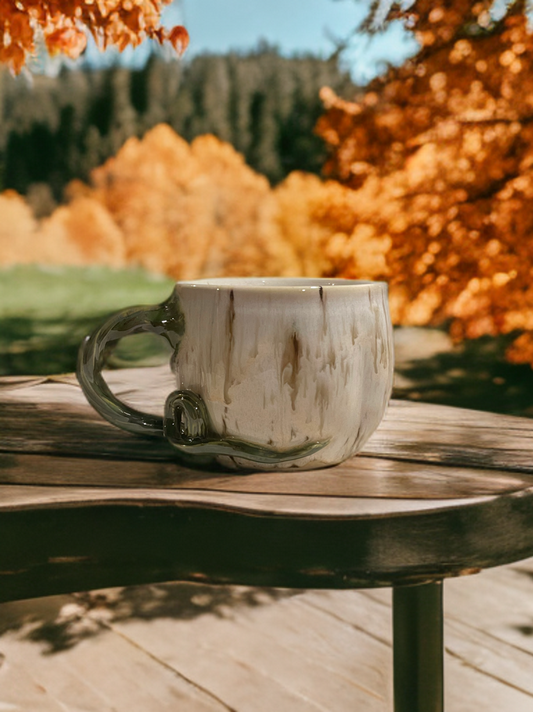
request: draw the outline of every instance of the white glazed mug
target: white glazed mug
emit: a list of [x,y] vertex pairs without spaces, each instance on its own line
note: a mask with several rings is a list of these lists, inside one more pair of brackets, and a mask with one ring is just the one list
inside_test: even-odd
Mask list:
[[[231,468],[278,470],[318,468],[338,464],[358,452],[382,420],[391,393],[393,376],[393,342],[385,282],[297,278],[223,278],[177,282],[170,299],[157,306],[128,308],[111,317],[81,344],[77,375],[88,400],[103,417],[129,432],[165,437],[189,461],[204,466],[215,462]],[[113,395],[101,375],[107,355],[122,337],[145,331],[165,336],[173,348],[171,363],[178,389],[168,396],[163,419],[128,407]]]

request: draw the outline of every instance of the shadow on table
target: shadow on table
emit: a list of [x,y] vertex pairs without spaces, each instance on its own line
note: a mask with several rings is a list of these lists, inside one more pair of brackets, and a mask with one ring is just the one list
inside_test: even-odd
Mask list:
[[[513,337],[492,338],[488,337],[466,342],[456,347],[448,347],[444,338],[433,354],[420,358],[417,353],[427,351],[424,339],[434,334],[437,330],[428,331],[424,336],[423,330],[404,330],[406,343],[400,344],[396,366],[396,377],[393,397],[398,398],[529,417],[533,417],[533,369],[528,365],[511,364],[504,360],[505,349]],[[412,345],[408,342],[411,335]]]
[[298,591],[280,589],[231,586],[211,586],[189,583],[168,583],[114,589],[2,604],[0,608],[0,638],[7,633],[17,632],[21,638],[42,645],[42,654],[48,655],[68,650],[83,640],[101,633],[114,624],[127,620],[151,620],[165,618],[187,621],[209,614],[222,618],[231,618],[235,610],[268,605],[278,600],[298,595]]

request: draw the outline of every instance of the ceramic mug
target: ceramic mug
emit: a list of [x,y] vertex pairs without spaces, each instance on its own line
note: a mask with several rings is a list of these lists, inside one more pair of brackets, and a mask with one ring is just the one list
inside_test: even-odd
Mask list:
[[[393,375],[393,342],[385,282],[297,278],[220,278],[177,282],[170,299],[157,306],[128,308],[111,317],[81,344],[77,376],[89,402],[106,420],[128,431],[145,435],[165,436],[178,451],[202,466],[215,462],[233,468],[278,470],[319,468],[340,463],[358,452],[380,423],[390,397]],[[110,350],[122,337],[147,331],[165,337],[173,348],[171,363],[178,387],[167,399],[163,418],[136,411],[114,396],[100,374]]]

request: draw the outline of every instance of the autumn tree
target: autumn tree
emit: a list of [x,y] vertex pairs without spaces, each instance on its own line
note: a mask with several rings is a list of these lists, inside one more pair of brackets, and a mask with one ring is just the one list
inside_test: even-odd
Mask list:
[[[325,88],[322,94],[327,110],[317,129],[331,150],[325,170],[347,188],[336,188],[328,204],[315,202],[308,208],[324,231],[333,236],[323,242],[330,255],[328,270],[345,276],[382,278],[389,280],[394,317],[397,322],[419,324],[450,322],[452,335],[458,339],[510,333],[516,337],[506,353],[512,361],[533,363],[533,174],[533,37],[523,0],[512,1],[500,19],[494,19],[490,0],[418,0],[407,10],[394,3],[386,20],[401,19],[421,43],[418,54],[399,68],[392,68],[349,103]],[[376,246],[374,262],[362,269],[359,263],[360,247],[373,241]]]
[[152,272],[165,273],[177,279],[233,275],[248,276],[266,274],[289,276],[301,274],[301,262],[292,244],[281,232],[276,197],[266,178],[252,170],[232,147],[211,135],[198,137],[189,145],[167,125],[161,124],[147,133],[142,140],[131,137],[115,156],[91,173],[91,187],[76,180],[68,186],[69,203],[59,207],[48,217],[36,221],[24,199],[13,191],[6,191],[0,195],[0,212],[3,218],[0,228],[0,265],[34,262],[41,264],[103,264],[111,266],[141,266]]
[[88,31],[102,49],[112,44],[122,50],[128,46],[136,46],[147,37],[162,43],[168,41],[177,49],[181,51],[185,48],[188,38],[186,30],[180,26],[167,30],[160,25],[160,14],[163,6],[171,0],[3,0],[0,4],[0,62],[6,63],[16,72],[20,71],[29,55],[35,52],[36,35],[42,36],[48,50],[52,55],[60,52],[75,58],[85,49]]

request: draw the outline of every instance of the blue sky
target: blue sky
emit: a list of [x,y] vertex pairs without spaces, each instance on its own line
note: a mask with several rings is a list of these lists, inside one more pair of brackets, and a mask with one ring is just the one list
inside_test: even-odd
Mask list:
[[[326,57],[335,49],[334,38],[345,38],[367,13],[370,0],[176,0],[165,12],[165,25],[184,23],[190,33],[191,41],[184,60],[202,52],[221,53],[234,50],[245,52],[255,48],[262,39],[276,46],[286,55],[309,52]],[[349,50],[344,54],[345,64],[355,81],[364,83],[377,74],[385,61],[400,63],[417,49],[414,41],[397,23],[384,34],[371,39],[361,35],[354,39]],[[121,63],[138,66],[144,62],[147,54],[146,49],[142,47],[134,52],[126,50],[121,57]],[[95,51],[88,51],[90,64],[108,64],[116,60],[116,55],[110,54],[105,58]]]
[[[190,54],[206,51],[223,52],[229,49],[245,50],[255,47],[261,38],[276,45],[286,54],[310,51],[325,56],[331,53],[335,47],[332,37],[345,38],[362,19],[368,10],[369,0],[180,0],[169,13],[169,19],[181,19],[188,29],[191,37]],[[415,44],[398,25],[390,29],[385,36],[379,36],[369,42],[365,36],[354,41],[351,50],[346,54],[354,78],[366,80],[377,71],[376,63],[383,60],[401,61],[415,51]]]

